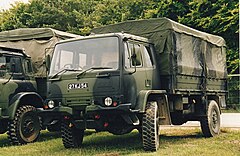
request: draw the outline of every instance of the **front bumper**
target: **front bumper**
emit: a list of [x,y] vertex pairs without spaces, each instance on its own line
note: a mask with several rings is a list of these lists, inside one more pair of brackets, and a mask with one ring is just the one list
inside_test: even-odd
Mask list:
[[129,112],[133,112],[133,110],[131,108],[131,103],[126,103],[128,104],[122,104],[115,107],[105,107],[98,105],[90,105],[86,107],[86,113],[96,112],[101,111],[112,111],[127,112],[125,113]]
[[[100,125],[102,124],[100,120],[100,123],[93,118],[92,117],[97,114],[104,114],[104,113],[109,115],[111,114],[116,115],[120,115],[136,113],[141,112],[138,110],[132,110],[131,107],[131,103],[126,103],[128,104],[122,104],[115,107],[104,107],[97,105],[89,105],[84,108],[86,109],[78,109],[73,107],[61,106],[56,107],[52,109],[42,110],[44,109],[39,109],[37,110],[39,114],[43,119],[43,124],[48,125],[55,120],[59,120],[64,119],[61,117],[65,116],[67,117],[66,119],[68,120],[70,116],[70,118],[78,116],[78,117],[71,121],[74,125],[81,129],[90,128],[90,129],[94,129]],[[80,114],[84,115],[80,119]],[[80,112],[84,112],[84,114],[83,114]]]
[[[131,103],[126,103],[128,104],[122,104],[115,107],[104,107],[97,105],[90,105],[86,106],[84,110],[81,110],[86,112],[86,114],[94,112],[105,111],[112,112],[110,111],[118,112],[122,112],[129,113],[138,112],[138,110],[133,110],[129,107],[131,107]],[[46,116],[50,117],[51,116],[55,116],[70,115],[74,115],[75,109],[74,107],[62,106],[58,106],[52,109],[46,109],[38,108],[37,111],[40,116]],[[81,111],[80,109],[79,111]]]

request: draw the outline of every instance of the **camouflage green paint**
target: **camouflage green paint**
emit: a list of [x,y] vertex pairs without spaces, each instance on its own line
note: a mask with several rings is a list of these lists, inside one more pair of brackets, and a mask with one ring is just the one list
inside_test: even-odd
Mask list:
[[[143,146],[148,146],[151,150],[157,146],[156,140],[159,140],[159,124],[166,125],[171,124],[180,125],[188,121],[201,121],[201,126],[204,133],[212,129],[208,121],[214,119],[209,114],[214,109],[208,110],[209,102],[214,101],[216,110],[225,103],[226,90],[224,81],[226,70],[224,70],[225,64],[223,55],[214,60],[211,52],[216,53],[213,55],[220,55],[225,45],[224,41],[221,37],[215,36],[197,31],[167,19],[160,19],[158,20],[142,20],[111,25],[93,30],[102,34],[62,41],[57,44],[54,51],[49,76],[48,96],[45,109],[41,112],[44,117],[51,115],[55,115],[61,118],[63,123],[61,128],[63,143],[66,148],[75,147],[79,147],[82,143],[83,133],[85,129],[94,129],[97,131],[106,131],[117,135],[129,133],[134,129],[138,129],[143,134]],[[117,51],[113,47],[118,47],[118,55],[117,68],[109,67],[106,62],[114,60],[112,53],[108,53],[109,49]],[[109,32],[123,32],[123,30],[136,35],[124,33],[113,33],[103,34]],[[109,42],[109,40],[113,40],[118,38],[118,42]],[[219,61],[222,65],[212,65]],[[89,63],[90,67],[84,69]],[[102,59],[105,54],[107,59]],[[216,78],[222,77],[222,81]],[[217,77],[212,80],[211,76]],[[216,44],[212,48],[211,44]],[[217,115],[219,119],[221,115]]]
[[17,84],[18,83],[10,82],[6,84],[2,84],[4,83],[9,79],[0,79],[0,101],[1,105],[0,106],[2,109],[6,109],[8,107],[10,99],[9,98],[12,93],[14,93],[18,86]]
[[[21,76],[19,77],[13,73],[9,71],[4,75],[1,75],[0,80],[0,119],[3,118],[7,118],[12,119],[14,116],[16,110],[19,105],[20,99],[18,94],[22,94],[28,92],[33,92],[33,93],[37,92],[37,88],[36,83],[33,76],[31,75],[27,75],[24,70]],[[16,57],[21,58],[22,62],[22,64],[25,59],[29,60],[29,57],[26,56],[21,49],[11,49],[13,48],[0,47],[0,53],[2,49],[2,51],[1,56],[5,57],[6,56],[10,57],[12,56]],[[17,66],[24,66],[21,64]],[[27,104],[31,104],[30,102]],[[31,100],[30,98],[29,101]]]
[[[206,73],[205,55],[198,53],[200,46],[204,41],[195,38],[191,36],[187,36],[174,34],[180,38],[174,40],[175,47],[169,47],[171,44],[163,44],[165,52],[161,53],[154,51],[153,44],[145,38],[124,33],[95,35],[80,39],[73,39],[61,42],[56,45],[56,49],[64,44],[72,46],[66,46],[63,51],[77,51],[70,48],[79,45],[73,43],[81,41],[85,42],[94,38],[103,39],[114,36],[118,36],[119,52],[119,60],[118,64],[119,68],[115,70],[104,69],[90,69],[86,71],[82,70],[64,70],[58,74],[49,76],[49,88],[47,101],[53,100],[55,103],[55,108],[46,111],[46,115],[51,112],[58,113],[64,116],[68,116],[73,119],[74,124],[81,129],[90,128],[96,128],[99,121],[93,122],[94,115],[100,114],[106,117],[101,120],[105,121],[115,123],[114,119],[120,116],[128,125],[140,126],[140,121],[142,116],[145,112],[147,103],[155,100],[161,110],[161,123],[166,124],[171,124],[170,113],[175,124],[181,124],[189,120],[197,120],[204,115],[206,109],[204,101],[211,99],[217,100],[220,96],[225,97],[224,80],[219,80],[208,82],[204,76]],[[181,50],[184,49],[189,53],[190,58],[194,58],[190,68],[182,65],[189,63],[185,59]],[[181,45],[184,40],[189,40],[193,45],[193,51],[186,48],[186,44]],[[111,97],[112,101],[115,102],[115,106],[107,106],[105,100],[107,97]],[[127,64],[128,59],[131,64],[133,59],[143,62],[135,66]],[[137,59],[138,55],[136,47],[145,48],[141,53],[141,57]],[[51,64],[51,68],[56,69],[59,62]],[[171,36],[166,36],[168,42],[172,44]],[[206,91],[206,86],[210,88],[213,87],[213,91]],[[169,72],[164,76],[162,69]],[[53,59],[57,57],[61,55],[53,55]],[[88,48],[79,46],[80,49]],[[215,96],[216,91],[220,94]],[[94,53],[94,51],[87,51],[90,53]],[[150,65],[148,59],[153,63]],[[196,63],[198,59],[202,61]],[[135,55],[131,54],[133,51]]]
[[[149,46],[149,50],[152,45],[147,39],[125,34],[111,34],[106,37],[117,36],[119,39],[119,68],[115,70],[102,69],[98,70],[91,70],[79,75],[82,71],[67,71],[60,73],[52,78],[49,77],[48,97],[47,101],[52,100],[55,102],[56,106],[52,111],[61,113],[63,115],[69,115],[79,121],[76,125],[81,128],[91,128],[91,125],[82,121],[84,117],[88,121],[88,116],[99,112],[107,114],[111,112],[115,112],[113,116],[121,116],[127,120],[129,119],[122,114],[127,114],[137,123],[137,114],[145,113],[145,106],[147,103],[150,95],[164,95],[166,91],[160,91],[160,82],[158,78],[158,72],[156,68],[152,67],[146,67],[146,55],[142,54],[142,65],[135,69],[134,65],[130,68],[124,68],[124,56],[126,45],[125,37],[132,38],[129,43],[145,45]],[[114,106],[106,107],[103,100],[107,97],[111,97],[113,101],[117,103],[115,107]],[[77,85],[82,84],[86,84],[87,87],[74,88],[74,84]],[[70,40],[62,43],[71,43],[79,40]],[[69,84],[73,84],[73,89],[68,88]],[[154,55],[154,53],[149,51],[150,55]],[[46,116],[48,115],[49,111],[46,111]],[[53,63],[51,68],[55,68]],[[152,61],[156,61],[154,57]],[[164,105],[165,108],[168,105]],[[111,120],[110,118],[105,120]],[[167,100],[165,100],[166,104]]]

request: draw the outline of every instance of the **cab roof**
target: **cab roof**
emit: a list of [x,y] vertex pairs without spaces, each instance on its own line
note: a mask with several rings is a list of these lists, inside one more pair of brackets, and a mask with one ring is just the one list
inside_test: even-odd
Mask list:
[[16,48],[8,47],[1,45],[0,46],[0,53],[11,54],[18,55],[22,55],[28,57],[30,57],[25,53],[24,49],[20,49]]
[[0,32],[0,42],[7,41],[14,41],[25,40],[40,39],[47,38],[51,38],[55,36],[59,38],[64,39],[73,38],[79,36],[79,35],[69,33],[65,32],[50,28],[20,28],[14,30],[4,31]]
[[59,43],[71,42],[72,41],[82,40],[95,38],[110,37],[116,36],[118,37],[125,38],[129,40],[134,40],[144,42],[151,43],[151,40],[148,39],[144,37],[134,35],[122,32],[115,32],[117,33],[113,33],[99,34],[92,33],[88,36],[82,36],[75,38],[64,40],[60,41]]

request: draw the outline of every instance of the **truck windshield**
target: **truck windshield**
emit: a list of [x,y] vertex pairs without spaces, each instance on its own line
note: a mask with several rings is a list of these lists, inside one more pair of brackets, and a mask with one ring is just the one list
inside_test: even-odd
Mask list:
[[119,59],[119,51],[118,38],[116,37],[103,37],[105,38],[100,38],[84,39],[73,41],[63,43],[56,45],[52,60],[49,76],[55,75],[57,73],[65,69],[66,71],[84,71],[91,68],[106,69],[110,70],[114,69],[118,69]]

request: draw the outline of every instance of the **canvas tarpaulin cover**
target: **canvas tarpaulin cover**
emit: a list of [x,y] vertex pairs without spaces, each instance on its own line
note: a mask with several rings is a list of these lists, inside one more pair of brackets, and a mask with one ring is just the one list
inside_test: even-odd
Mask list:
[[30,57],[31,56],[35,71],[36,71],[36,76],[46,76],[46,72],[45,69],[42,64],[45,57],[45,53],[51,55],[53,51],[53,48],[56,43],[57,42],[61,40],[66,39],[77,37],[78,35],[73,34],[49,28],[20,28],[22,29],[17,29],[13,30],[0,32],[0,45],[4,45],[3,46],[21,49],[21,48],[25,49],[26,55],[27,53]]
[[[226,61],[225,42],[223,38],[218,36],[199,31],[178,23],[171,20],[167,18],[157,18],[155,19],[151,19],[132,21],[128,21],[117,24],[110,25],[97,28],[93,29],[91,33],[95,33],[99,34],[104,33],[123,32],[139,36],[145,37],[151,40],[154,44],[159,57],[158,59],[160,63],[159,69],[161,75],[171,75],[175,74],[179,75],[202,76],[206,73],[208,77],[217,78],[226,78]],[[205,66],[206,70],[207,71],[203,71]]]

